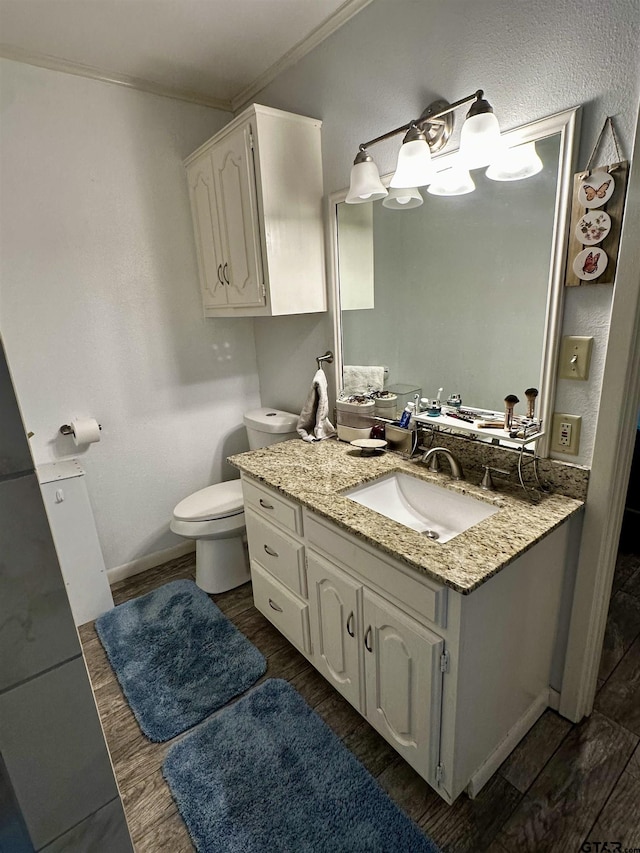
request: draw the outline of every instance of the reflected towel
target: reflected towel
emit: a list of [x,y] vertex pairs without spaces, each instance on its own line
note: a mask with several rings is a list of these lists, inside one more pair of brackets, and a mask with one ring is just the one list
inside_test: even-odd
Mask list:
[[343,370],[343,387],[345,391],[352,393],[365,393],[371,390],[382,390],[384,383],[384,366],[348,365],[344,365]]
[[297,432],[303,440],[311,442],[328,438],[336,434],[336,430],[328,419],[329,404],[328,400],[327,379],[322,369],[318,369],[314,377],[312,386],[297,423]]

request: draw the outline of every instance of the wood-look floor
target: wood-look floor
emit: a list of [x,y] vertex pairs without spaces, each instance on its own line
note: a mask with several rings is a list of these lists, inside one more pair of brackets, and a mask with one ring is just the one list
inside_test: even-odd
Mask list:
[[[619,557],[601,665],[599,688],[594,713],[576,726],[548,709],[531,731],[473,801],[463,794],[449,807],[315,670],[253,606],[250,584],[212,598],[218,606],[263,653],[269,662],[266,676],[287,679],[373,774],[397,804],[448,853],[577,853],[585,841],[620,842],[621,849],[640,849],[640,556]],[[125,700],[91,623],[80,628],[83,649],[133,840],[137,853],[185,853],[194,849],[159,768],[171,743],[152,744],[141,732]],[[116,605],[178,578],[194,578],[194,556],[188,555],[113,586]]]

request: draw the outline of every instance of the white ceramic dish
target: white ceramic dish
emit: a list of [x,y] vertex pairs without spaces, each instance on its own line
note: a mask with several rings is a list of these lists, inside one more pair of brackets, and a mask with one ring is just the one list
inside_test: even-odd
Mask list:
[[372,455],[377,452],[383,450],[387,445],[387,441],[382,439],[362,438],[360,439],[352,440],[349,444],[361,449],[363,455]]

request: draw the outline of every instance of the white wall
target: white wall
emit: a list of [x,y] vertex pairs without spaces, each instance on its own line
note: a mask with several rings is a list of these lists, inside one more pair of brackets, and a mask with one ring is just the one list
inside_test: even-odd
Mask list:
[[[437,96],[453,101],[483,87],[505,130],[580,104],[584,106],[579,165],[583,169],[607,115],[613,116],[626,156],[630,159],[640,88],[638,50],[640,34],[640,10],[637,0],[622,0],[604,4],[595,0],[429,0],[376,0],[256,97],[259,102],[323,119],[324,188],[327,193],[345,187],[358,144],[416,116]],[[274,403],[293,408],[304,396],[309,379],[299,364],[314,366],[313,358],[331,344],[331,326],[316,317],[290,317],[273,324],[266,320],[256,321],[256,342],[263,397],[276,396]],[[610,313],[612,286],[596,285],[566,290],[565,334],[593,335],[595,343],[591,374],[587,383],[559,381],[556,409],[583,416],[581,455],[571,460],[589,464],[592,453]],[[393,171],[399,138],[374,147],[373,152],[382,173]],[[611,143],[602,147],[597,163],[608,163],[617,160]]]
[[[0,323],[27,430],[33,431],[32,448],[37,464],[77,455],[86,471],[106,567],[115,567],[184,541],[167,530],[175,502],[198,488],[236,475],[223,460],[230,453],[245,448],[242,411],[260,404],[252,319],[204,320],[201,312],[193,236],[182,159],[230,120],[228,113],[4,60],[1,64],[2,86],[0,234],[1,238]],[[81,415],[94,415],[103,425],[102,440],[83,454],[57,432],[60,425]]]

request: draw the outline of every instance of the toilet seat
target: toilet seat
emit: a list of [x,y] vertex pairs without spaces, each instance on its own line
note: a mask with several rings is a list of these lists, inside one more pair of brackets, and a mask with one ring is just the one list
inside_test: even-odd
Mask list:
[[196,492],[179,502],[173,511],[174,519],[186,522],[202,522],[233,517],[242,514],[244,509],[241,480],[235,480],[209,486]]

